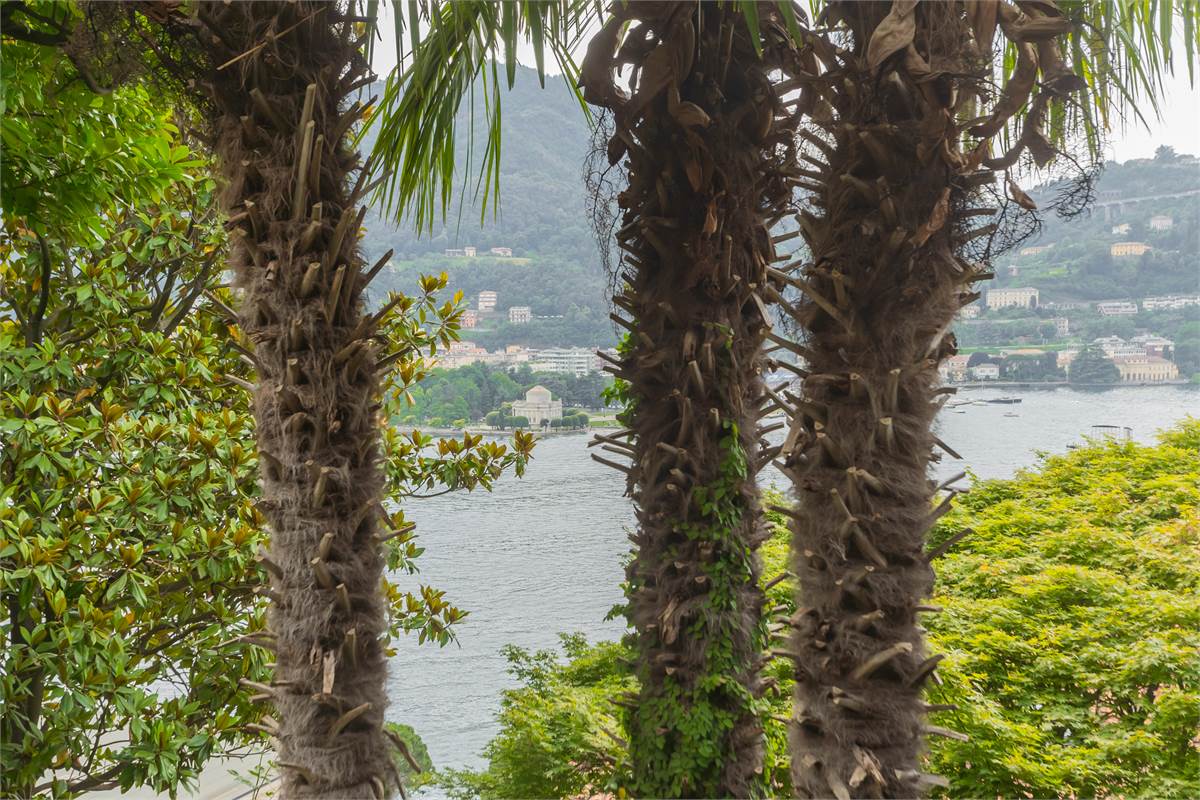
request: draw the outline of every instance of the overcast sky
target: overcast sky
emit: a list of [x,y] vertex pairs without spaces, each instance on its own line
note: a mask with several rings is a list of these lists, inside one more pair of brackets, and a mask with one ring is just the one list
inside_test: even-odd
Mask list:
[[[1148,128],[1132,117],[1123,124],[1117,122],[1109,133],[1108,158],[1119,161],[1151,157],[1159,144],[1174,147],[1177,152],[1200,155],[1200,89],[1190,86],[1186,66],[1181,63],[1177,65],[1176,74],[1165,81],[1165,92],[1160,107],[1161,118],[1156,119],[1148,107],[1143,112],[1149,124]],[[382,40],[376,42],[376,71],[382,76],[396,64],[396,55],[393,37],[386,33]],[[381,31],[390,32],[392,8],[390,2],[381,6]],[[534,62],[531,48],[526,45],[518,48],[518,61],[532,67]],[[1178,32],[1174,44],[1180,63],[1184,52],[1181,32]],[[547,54],[547,69],[555,72],[553,61]],[[1196,80],[1200,86],[1200,69]],[[582,51],[576,54],[577,59],[582,57]]]

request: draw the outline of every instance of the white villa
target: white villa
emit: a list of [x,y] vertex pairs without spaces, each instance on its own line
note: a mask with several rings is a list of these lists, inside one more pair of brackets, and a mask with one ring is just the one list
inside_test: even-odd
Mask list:
[[551,391],[540,385],[536,385],[526,392],[525,400],[515,401],[512,406],[512,416],[522,416],[528,418],[530,426],[541,426],[544,422],[561,419],[563,415],[561,399],[553,401]]

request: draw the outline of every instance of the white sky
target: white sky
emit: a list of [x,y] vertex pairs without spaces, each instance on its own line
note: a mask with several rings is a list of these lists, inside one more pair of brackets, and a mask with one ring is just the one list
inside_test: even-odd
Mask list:
[[[1160,104],[1160,117],[1156,119],[1149,107],[1143,110],[1149,125],[1149,129],[1131,115],[1124,123],[1116,122],[1109,136],[1108,158],[1122,162],[1130,159],[1151,157],[1158,145],[1172,146],[1178,153],[1200,155],[1200,66],[1196,73],[1196,86],[1190,85],[1186,67],[1182,62],[1184,52],[1181,32],[1177,32],[1173,46],[1177,54],[1176,74],[1164,80],[1164,95]],[[382,40],[376,42],[375,69],[382,76],[396,64],[395,42],[390,34],[393,9],[391,3],[382,3],[381,8],[381,30],[386,32]],[[518,60],[523,64],[533,67],[532,49],[527,45],[518,47]],[[547,72],[557,72],[552,58],[547,54]],[[582,51],[576,54],[577,59],[582,57]]]

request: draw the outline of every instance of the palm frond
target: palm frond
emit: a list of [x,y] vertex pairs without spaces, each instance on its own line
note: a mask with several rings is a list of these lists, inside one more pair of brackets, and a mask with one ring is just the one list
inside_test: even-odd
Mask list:
[[[1074,103],[1052,115],[1047,133],[1052,144],[1061,145],[1068,136],[1082,132],[1093,155],[1099,154],[1105,132],[1128,119],[1145,126],[1160,113],[1165,79],[1173,74],[1180,59],[1186,64],[1189,80],[1194,78],[1200,30],[1196,24],[1200,6],[1195,0],[1061,0],[1058,4],[1065,16],[1078,23],[1060,42],[1072,71],[1082,79],[1086,86]],[[1173,45],[1172,37],[1181,34],[1184,46],[1182,55]],[[1011,74],[1012,63],[1006,58],[1003,78]],[[1012,124],[1019,125],[1021,120],[1015,117]]]
[[[374,161],[391,176],[381,185],[379,198],[390,215],[399,220],[410,216],[419,230],[428,230],[445,214],[451,202],[456,169],[471,171],[473,149],[468,150],[467,164],[456,165],[455,147],[459,112],[463,101],[479,85],[483,92],[485,142],[475,191],[484,215],[499,197],[501,95],[498,62],[504,62],[508,88],[515,82],[517,44],[526,42],[532,45],[539,78],[544,86],[547,50],[553,58],[569,88],[576,93],[578,70],[571,55],[586,27],[593,4],[587,0],[514,0],[502,3],[479,0],[439,3],[428,0],[408,0],[407,24],[412,47],[388,79],[380,107],[370,123],[378,129]],[[471,117],[469,136],[473,141],[475,120]],[[406,23],[398,20],[397,31]]]

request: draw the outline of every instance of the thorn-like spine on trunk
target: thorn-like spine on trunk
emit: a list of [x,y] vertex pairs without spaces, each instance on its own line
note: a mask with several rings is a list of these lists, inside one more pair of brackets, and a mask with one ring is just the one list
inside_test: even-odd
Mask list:
[[356,627],[350,627],[345,632],[342,648],[343,655],[356,670],[358,666],[358,655],[357,632]]
[[303,217],[306,206],[307,188],[309,177],[309,165],[311,157],[315,125],[315,121],[309,120],[303,127],[303,138],[300,147],[300,156],[296,171],[294,192],[292,199],[292,221],[298,221]]
[[269,122],[276,132],[283,134],[291,128],[288,124],[271,105],[261,90],[257,88],[252,88],[249,93],[256,109]]
[[264,550],[260,548],[255,556],[255,560],[260,564],[274,577],[281,582],[284,577],[283,569],[274,561],[270,558]]
[[632,474],[632,468],[622,465],[599,456],[594,453],[590,455],[592,459],[606,466],[608,466],[621,472],[627,475],[627,476]]
[[329,476],[333,471],[331,467],[321,467],[314,483],[311,499],[311,507],[318,508],[323,504],[328,484]]
[[856,546],[863,555],[873,562],[881,569],[886,569],[888,566],[888,561],[871,541],[866,533],[859,524],[853,524],[851,530],[852,536]]
[[328,732],[328,740],[331,742],[353,721],[367,712],[371,710],[372,706],[371,702],[365,702],[345,712],[332,723]]
[[308,297],[312,295],[320,277],[321,265],[319,261],[310,262],[304,273],[301,281],[299,293],[301,297]]
[[878,420],[879,427],[883,434],[885,449],[889,452],[893,452],[895,447],[895,436],[893,418],[889,416],[883,417]]
[[345,278],[347,267],[343,264],[336,269],[332,283],[327,298],[325,310],[327,318],[331,324],[335,323],[340,302],[342,286]]
[[363,292],[380,271],[391,259],[394,254],[394,249],[389,249],[376,262],[360,279],[358,290]]
[[334,588],[334,579],[325,562],[321,557],[313,557],[309,562],[318,585],[323,589],[330,590]]
[[903,654],[912,653],[913,647],[911,642],[903,641],[898,642],[868,658],[849,675],[852,680],[860,681],[868,677],[893,659]]

